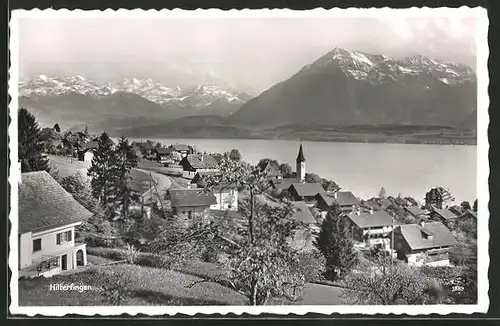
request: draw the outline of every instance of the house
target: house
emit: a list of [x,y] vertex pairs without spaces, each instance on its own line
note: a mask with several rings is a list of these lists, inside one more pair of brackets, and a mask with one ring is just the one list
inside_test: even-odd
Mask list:
[[348,191],[337,191],[335,192],[328,192],[318,193],[316,196],[317,206],[321,211],[326,213],[329,209],[334,203],[339,205],[342,211],[347,214],[351,212],[357,207],[361,206],[361,202],[356,198],[352,192]]
[[90,141],[90,142],[83,144],[82,148],[78,153],[78,160],[81,161],[87,162],[91,162],[94,156],[94,152],[98,147],[98,143],[95,141]]
[[444,224],[440,222],[422,222],[419,224],[407,224],[398,226],[394,232],[394,247],[397,253],[399,259],[406,261],[409,265],[423,266],[421,265],[436,266],[449,266],[449,250],[456,242],[454,237]]
[[421,209],[420,207],[416,206],[407,206],[409,207],[404,207],[404,209],[408,214],[414,218],[420,219],[423,218],[428,218],[430,213],[429,211],[425,209]]
[[275,191],[280,194],[284,191],[287,191],[289,187],[293,184],[297,182],[297,180],[294,176],[293,178],[278,178],[272,179],[269,181],[271,185],[271,186],[274,190]]
[[173,161],[169,160],[169,155],[174,151],[173,148],[157,147],[154,149],[154,153],[158,162],[161,163],[168,163]]
[[427,192],[425,198],[425,205],[429,207],[433,206],[439,209],[443,209],[448,207],[452,205],[455,200],[451,193],[447,190],[442,187],[436,187]]
[[370,245],[382,245],[386,249],[390,249],[390,242],[383,238],[388,238],[393,229],[393,218],[385,211],[373,211],[372,209],[367,212],[362,212],[358,209],[347,215],[349,222],[349,232],[350,236],[353,240],[360,241],[367,243]]
[[189,154],[182,159],[179,164],[183,169],[183,177],[191,179],[195,176],[197,172],[218,171],[218,166],[217,162],[211,155],[205,154]]
[[201,224],[205,222],[205,218],[209,211],[210,207],[217,204],[216,198],[212,192],[201,189],[170,189],[167,194],[172,208],[173,214],[181,217],[187,220],[187,223],[193,223],[197,225]]
[[260,171],[261,173],[265,173],[270,179],[282,179],[283,177],[279,169],[279,165],[276,161],[270,160],[266,162],[261,166]]
[[310,209],[307,204],[303,201],[292,202],[295,211],[294,212],[292,218],[293,219],[303,224],[303,226],[296,229],[294,233],[293,239],[291,239],[291,243],[294,248],[302,250],[306,250],[310,251],[314,248],[313,243],[313,236],[320,232],[320,228]]
[[292,183],[288,189],[289,194],[292,201],[305,201],[310,202],[314,201],[318,193],[323,193],[324,189],[320,183]]
[[181,157],[186,157],[187,155],[194,154],[192,149],[190,146],[182,144],[174,144],[176,145],[172,145],[168,148],[171,148],[172,150],[177,152],[181,154],[183,156]]
[[72,195],[65,191],[63,187],[45,171],[22,173],[19,188],[19,217],[18,241],[19,277],[52,276],[66,270],[70,270],[87,264],[86,245],[82,243],[75,243],[75,227],[93,215],[75,200]]
[[430,217],[434,220],[438,221],[442,221],[445,225],[449,225],[451,223],[456,221],[459,217],[459,215],[458,215],[449,209],[438,209],[434,208],[430,213]]
[[130,213],[137,212],[137,214],[143,217],[149,218],[151,217],[152,207],[155,203],[158,204],[158,200],[160,200],[157,195],[155,186],[156,182],[153,177],[149,173],[141,171],[142,170],[132,169],[130,172],[130,188],[133,194],[137,199],[130,204],[129,209]]
[[[222,185],[218,185],[210,188],[216,198],[217,203],[209,207],[212,210],[229,210],[238,211],[238,190],[237,185],[233,183],[234,184]],[[197,172],[191,181],[191,185],[195,184],[197,188],[205,188],[206,186],[205,178],[209,176],[217,176],[221,173],[217,171],[206,171],[204,172]]]

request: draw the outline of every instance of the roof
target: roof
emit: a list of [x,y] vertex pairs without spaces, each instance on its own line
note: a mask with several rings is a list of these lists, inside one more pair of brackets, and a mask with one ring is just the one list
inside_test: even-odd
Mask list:
[[297,182],[297,179],[295,178],[283,178],[281,179],[275,179],[270,181],[272,186],[279,191],[282,191],[287,189],[293,184]]
[[189,151],[190,149],[188,145],[182,144],[175,144],[170,146],[176,151]]
[[[446,226],[440,222],[426,222],[423,226],[418,224],[410,224],[400,225],[399,227],[401,234],[412,250],[428,249],[437,247],[450,246],[456,244],[456,240]],[[422,235],[433,235],[427,238]]]
[[439,215],[445,219],[450,219],[459,217],[455,213],[448,209],[435,209],[434,212],[435,212]]
[[318,196],[319,197],[329,206],[330,206],[335,203],[339,204],[341,206],[348,206],[359,205],[361,204],[359,200],[355,197],[353,193],[349,191],[338,191],[335,193],[329,193],[325,192],[323,193],[319,193]]
[[202,206],[209,206],[217,203],[216,199],[213,193],[205,191],[201,189],[170,189],[169,192],[171,204],[172,207],[179,207]]
[[302,144],[300,144],[299,152],[296,160],[298,162],[304,162],[305,160],[305,158],[303,152]]
[[320,183],[294,183],[290,185],[289,189],[294,189],[298,196],[302,197],[307,196],[315,196],[319,193],[323,193],[325,191]]
[[308,224],[312,224],[316,223],[316,221],[309,208],[306,204],[306,203],[302,201],[297,201],[299,202],[292,202],[292,205],[298,210],[294,213],[293,217],[295,220],[303,222]]
[[374,211],[373,213],[367,212],[360,212],[358,216],[355,212],[348,214],[348,216],[358,227],[362,228],[376,227],[389,226],[393,224],[392,217],[385,211]]
[[135,145],[144,150],[150,150],[154,149],[154,147],[152,143],[146,142],[138,142],[136,143],[135,144]]
[[197,169],[214,168],[217,166],[217,162],[211,155],[205,154],[189,154],[191,155],[187,155],[184,159],[194,168]]
[[168,155],[175,150],[173,148],[157,147],[153,150],[155,150],[157,154],[162,155]]
[[410,207],[405,207],[405,211],[406,209],[410,214],[414,216],[425,215],[429,214],[430,213],[426,210],[424,210],[417,206],[408,206]]
[[22,182],[19,185],[19,233],[34,232],[39,232],[75,223],[80,222],[92,216],[92,213],[86,209],[74,199],[72,195],[65,190],[50,174],[44,171],[23,173],[21,177]]
[[82,145],[82,150],[97,149],[98,147],[98,143],[95,141],[91,141]]

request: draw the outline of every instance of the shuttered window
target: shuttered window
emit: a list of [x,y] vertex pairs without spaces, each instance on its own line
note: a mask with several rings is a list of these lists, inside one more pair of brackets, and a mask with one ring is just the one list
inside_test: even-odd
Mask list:
[[36,252],[41,250],[41,239],[42,238],[33,240],[33,252]]
[[71,242],[72,240],[72,231],[70,230],[65,232],[59,233],[56,236],[56,244],[59,245],[62,243]]

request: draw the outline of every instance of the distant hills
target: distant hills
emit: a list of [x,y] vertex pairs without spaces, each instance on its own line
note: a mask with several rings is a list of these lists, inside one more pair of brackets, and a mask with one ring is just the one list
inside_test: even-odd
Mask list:
[[19,84],[20,106],[33,110],[39,120],[71,126],[91,125],[94,130],[106,130],[113,134],[123,134],[132,137],[281,138],[297,138],[314,140],[405,141],[417,142],[438,139],[456,139],[474,142],[477,119],[477,85],[476,74],[470,67],[456,63],[447,63],[418,55],[398,60],[384,55],[335,48],[286,80],[275,85],[254,98],[242,91],[216,85],[199,85],[187,88],[165,86],[150,79],[127,78],[115,83],[99,84],[81,76],[59,78],[42,75]]

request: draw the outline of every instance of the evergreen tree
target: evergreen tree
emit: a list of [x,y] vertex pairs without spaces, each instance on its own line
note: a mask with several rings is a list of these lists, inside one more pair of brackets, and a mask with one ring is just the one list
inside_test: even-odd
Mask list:
[[131,181],[130,174],[130,170],[137,166],[137,155],[134,150],[133,147],[125,137],[121,136],[118,141],[118,144],[116,148],[117,170],[118,178],[116,188],[117,188],[116,201],[121,203],[122,207],[122,212],[125,218],[127,216],[128,210],[131,200],[134,200],[130,182]]
[[327,215],[321,226],[321,230],[318,237],[315,242],[315,245],[324,256],[326,261],[325,272],[325,277],[330,280],[335,281],[343,277],[346,272],[358,262],[358,257],[356,253],[353,249],[353,244],[351,240],[348,236],[348,229],[345,218],[342,217],[342,211],[338,205],[333,205]]
[[61,130],[59,124],[56,123],[53,128],[55,131],[59,133],[60,131],[61,133]]
[[87,137],[88,135],[88,126],[86,125],[84,131],[84,133]]
[[473,204],[473,208],[472,208],[474,212],[477,212],[477,207],[478,203],[477,199],[476,199]]
[[76,174],[62,178],[60,182],[64,189],[72,195],[79,203],[90,211],[94,211],[96,206],[95,198],[92,196],[92,192],[89,186],[87,181],[82,174],[79,172]]
[[290,165],[286,163],[282,163],[279,167],[279,170],[283,177],[287,177],[292,174],[293,170],[291,166]]
[[18,113],[18,154],[22,172],[43,171],[49,171],[50,169],[48,159],[44,155],[44,145],[40,138],[40,129],[34,116],[25,109],[21,108]]
[[242,156],[239,150],[237,149],[232,149],[230,152],[229,156],[231,160],[238,161],[240,161],[242,157]]
[[87,173],[92,178],[91,182],[92,194],[99,202],[100,206],[108,210],[114,208],[114,201],[117,196],[117,191],[116,186],[120,180],[117,156],[113,148],[113,142],[104,131],[97,140],[97,149],[95,150],[93,159]]

